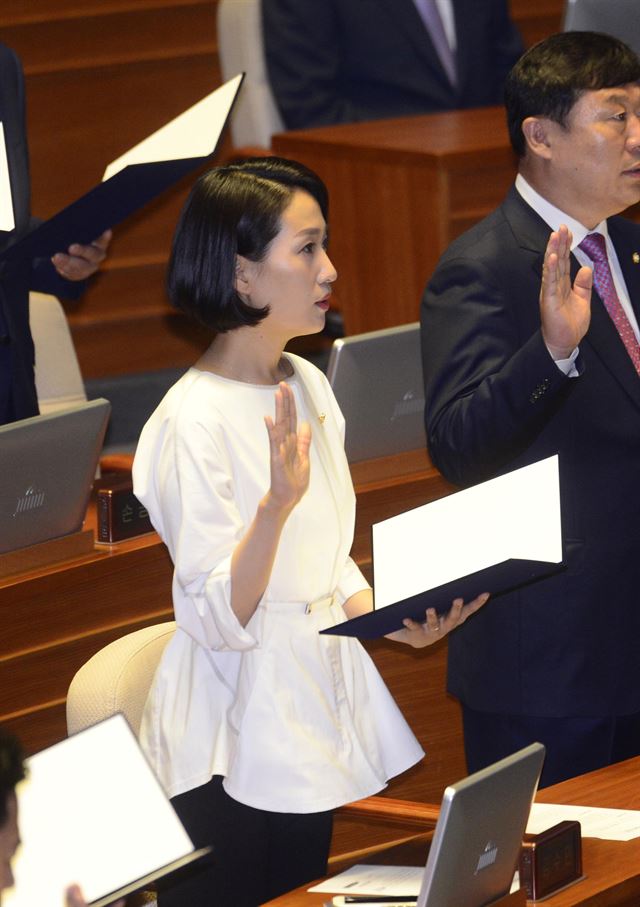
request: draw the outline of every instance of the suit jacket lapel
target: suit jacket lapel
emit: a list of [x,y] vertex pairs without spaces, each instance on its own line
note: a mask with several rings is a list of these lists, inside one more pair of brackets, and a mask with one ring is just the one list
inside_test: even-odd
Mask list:
[[452,94],[452,107],[455,103],[454,90],[445,72],[426,28],[413,0],[378,0],[379,4],[386,7],[398,25],[405,33],[408,40],[425,61],[436,77]]
[[[616,329],[595,289],[592,293],[591,318],[590,327],[581,345],[589,346],[624,389],[638,407],[640,407],[640,381],[632,362],[622,344]],[[532,279],[540,282],[544,253],[550,230],[546,223],[521,197],[513,186],[503,206],[507,218],[521,247],[532,252]],[[618,255],[634,310],[640,323],[640,266],[633,263],[633,251],[640,253],[640,244],[636,242],[637,250],[633,244],[638,235],[638,228],[621,218],[615,218],[609,221],[609,230]],[[574,280],[580,266],[576,258],[571,255],[571,279]]]
[[[585,340],[637,405],[640,408],[640,379],[630,358],[623,346],[614,324],[596,290],[592,291],[591,323]],[[640,265],[634,265],[632,259],[634,234],[637,239],[637,231],[630,223],[625,230],[623,219],[611,219],[609,223],[609,231],[619,259],[627,288],[636,316],[640,323]],[[577,261],[572,271],[572,278],[578,270]]]

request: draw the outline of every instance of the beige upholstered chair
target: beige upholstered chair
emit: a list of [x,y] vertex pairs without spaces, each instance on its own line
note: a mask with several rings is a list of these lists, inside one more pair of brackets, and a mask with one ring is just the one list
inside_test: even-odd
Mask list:
[[171,621],[135,631],[111,643],[99,651],[81,667],[72,680],[67,697],[67,728],[69,736],[118,712],[123,713],[135,734],[139,733],[143,707],[157,666],[165,647],[175,631],[175,623]]
[[235,148],[269,148],[272,135],[285,129],[275,102],[267,74],[262,33],[261,0],[219,0],[217,10],[217,28],[221,71],[225,81],[243,71],[246,76],[231,117],[231,133]]
[[67,408],[86,401],[87,397],[73,341],[65,312],[59,300],[54,296],[38,293],[31,293],[29,298],[30,314],[30,325],[35,347],[35,380],[40,412],[44,414]]
[[[81,667],[75,675],[69,688],[66,705],[68,735],[73,734],[118,712],[124,715],[136,735],[139,734],[143,708],[155,671],[165,647],[175,632],[175,623],[171,621],[148,627],[131,633],[111,643],[100,650]],[[157,904],[154,891],[147,890],[138,893],[129,899],[133,907],[153,907]]]

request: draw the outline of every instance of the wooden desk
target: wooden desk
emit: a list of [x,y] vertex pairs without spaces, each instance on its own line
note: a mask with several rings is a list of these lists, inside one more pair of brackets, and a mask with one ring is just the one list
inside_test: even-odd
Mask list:
[[[625,842],[583,838],[583,866],[586,878],[544,901],[545,907],[576,907],[583,904],[592,907],[634,907],[640,904],[640,838]],[[576,804],[634,809],[640,809],[640,757],[562,783],[541,791],[536,798],[538,802]],[[400,849],[393,847],[391,862],[401,862],[405,857],[414,859],[406,865],[419,865],[425,861],[429,835],[415,836]],[[269,907],[321,907],[326,896],[309,894],[304,886],[269,903]],[[370,862],[384,862],[384,850],[378,847]],[[341,871],[344,866],[337,863],[331,874]],[[415,805],[407,803],[408,815]],[[361,857],[350,862],[364,862]]]
[[[294,131],[273,136],[272,147],[278,154],[297,159],[316,170],[326,182],[330,193],[330,253],[339,274],[334,297],[342,313],[347,334],[354,334],[417,320],[422,292],[439,258],[450,242],[500,204],[516,173],[516,160],[509,143],[503,107],[493,107]],[[634,217],[639,220],[640,210],[636,205]]]
[[[137,629],[172,618],[171,591],[172,566],[167,551],[154,532],[110,547],[96,545],[90,554],[0,580],[0,721],[8,724],[32,753],[66,736],[65,699],[72,676],[88,658],[109,642]],[[382,639],[366,645],[428,754],[427,760],[392,783],[387,792],[392,797],[438,803],[445,785],[464,774],[461,723],[458,704],[445,695],[446,642],[420,652]],[[441,496],[452,489],[432,466],[423,450],[404,455],[358,464],[352,467],[359,505],[353,556],[370,575],[370,523]]]

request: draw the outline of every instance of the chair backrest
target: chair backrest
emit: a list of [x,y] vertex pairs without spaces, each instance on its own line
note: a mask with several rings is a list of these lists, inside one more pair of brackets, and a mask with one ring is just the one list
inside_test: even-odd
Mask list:
[[30,316],[30,325],[35,347],[35,381],[40,413],[45,414],[70,407],[87,399],[84,385],[72,337],[65,312],[59,300],[54,296],[38,293],[31,293],[29,298]]
[[637,0],[567,0],[564,13],[563,31],[579,30],[597,31],[612,35],[627,43],[636,53],[640,53],[640,11]]
[[217,29],[222,76],[225,81],[242,72],[246,74],[239,96],[231,116],[231,134],[235,148],[249,146],[269,148],[272,135],[285,129],[276,105],[267,74],[262,29],[261,0],[219,0],[217,10]]
[[147,627],[129,634],[111,643],[99,651],[81,667],[72,680],[67,697],[67,732],[71,735],[118,712],[123,713],[135,734],[139,734],[143,708],[157,667],[165,647],[175,632],[175,622],[171,621]]

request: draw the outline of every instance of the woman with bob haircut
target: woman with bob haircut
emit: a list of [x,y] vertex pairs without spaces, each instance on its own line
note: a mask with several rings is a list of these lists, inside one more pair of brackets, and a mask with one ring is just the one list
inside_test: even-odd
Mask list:
[[[168,272],[169,295],[177,307],[217,332],[209,348],[169,391],[143,429],[134,462],[134,489],[170,552],[174,564],[173,599],[177,628],[163,655],[144,712],[141,742],[196,847],[213,845],[212,865],[158,894],[160,907],[220,904],[255,907],[326,872],[334,808],[373,794],[425,755],[366,652],[354,638],[318,635],[320,630],[373,608],[371,588],[349,556],[354,528],[355,498],[343,445],[344,422],[325,376],[309,362],[283,350],[290,338],[322,331],[336,272],[327,254],[327,191],[318,177],[300,164],[272,157],[217,168],[201,176],[192,190],[177,226]],[[457,599],[445,617],[428,610],[424,623],[407,622],[392,638],[421,647],[440,639],[486,601],[482,595],[467,605]]]

